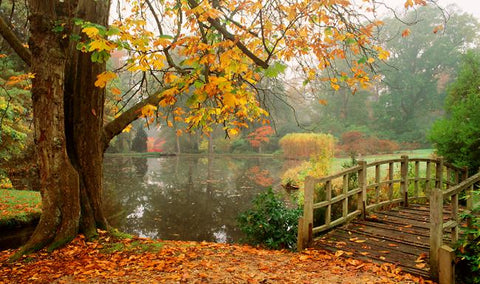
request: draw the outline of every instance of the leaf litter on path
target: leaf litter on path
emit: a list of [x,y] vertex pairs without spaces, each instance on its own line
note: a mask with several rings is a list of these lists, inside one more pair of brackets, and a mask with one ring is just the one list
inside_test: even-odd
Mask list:
[[306,250],[300,253],[267,250],[244,245],[181,241],[155,241],[143,238],[119,239],[109,236],[104,232],[100,232],[100,237],[97,241],[88,242],[81,236],[66,246],[50,253],[44,251],[26,256],[14,263],[7,263],[14,250],[0,251],[0,283],[330,283],[428,283],[424,279],[407,274],[402,273],[400,269],[390,264],[379,265],[346,257],[342,254],[334,254],[319,250]]

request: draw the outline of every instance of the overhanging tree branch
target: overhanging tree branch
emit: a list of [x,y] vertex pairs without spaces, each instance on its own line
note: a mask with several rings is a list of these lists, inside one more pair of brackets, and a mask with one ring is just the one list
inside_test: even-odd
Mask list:
[[160,94],[171,87],[165,87],[160,90],[155,94],[147,98],[146,98],[130,108],[112,121],[106,124],[103,129],[103,139],[104,149],[106,149],[111,139],[120,133],[131,123],[141,116],[141,109],[147,105],[152,105],[156,106],[162,100],[164,96]]
[[26,64],[30,66],[31,64],[31,53],[23,44],[20,40],[15,34],[4,19],[0,15],[0,33],[2,36],[9,44],[12,48]]

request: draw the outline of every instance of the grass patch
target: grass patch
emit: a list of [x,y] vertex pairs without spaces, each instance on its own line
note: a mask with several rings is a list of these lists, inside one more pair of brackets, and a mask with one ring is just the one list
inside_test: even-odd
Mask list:
[[31,191],[22,191],[10,189],[0,189],[0,227],[11,227],[19,225],[31,224],[34,220],[39,218],[41,213],[41,197],[39,192]]
[[[410,158],[430,158],[433,153],[434,153],[434,149],[420,149],[416,150],[400,151],[390,154],[384,154],[372,155],[357,157],[357,160],[364,160],[368,163],[376,161],[391,159],[399,158],[403,155],[407,155]],[[342,165],[347,162],[351,162],[351,158],[347,157],[343,158],[336,158],[332,159],[331,172],[332,174],[342,170]]]
[[109,232],[112,236],[118,239],[132,239],[133,237],[133,235],[122,232],[117,229],[111,229]]
[[104,243],[102,248],[99,250],[103,253],[107,254],[111,254],[117,252],[130,252],[142,254],[148,252],[152,253],[156,253],[160,251],[164,245],[163,243],[150,241],[135,240],[131,241],[127,241],[109,242]]

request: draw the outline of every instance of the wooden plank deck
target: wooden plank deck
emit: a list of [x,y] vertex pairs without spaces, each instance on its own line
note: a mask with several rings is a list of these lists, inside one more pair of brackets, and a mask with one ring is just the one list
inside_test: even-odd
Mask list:
[[424,277],[429,279],[429,209],[428,205],[411,205],[407,208],[394,208],[387,211],[381,211],[373,213],[364,220],[357,219],[344,226],[337,228],[314,240],[313,247],[346,254],[359,259],[368,260],[379,263],[392,263],[406,272]]

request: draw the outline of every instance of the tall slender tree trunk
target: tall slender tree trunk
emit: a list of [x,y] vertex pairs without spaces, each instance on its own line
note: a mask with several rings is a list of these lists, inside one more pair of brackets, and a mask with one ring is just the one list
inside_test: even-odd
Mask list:
[[32,55],[31,72],[35,74],[33,81],[32,94],[35,132],[35,143],[37,147],[37,151],[42,199],[42,215],[38,225],[29,241],[17,254],[18,255],[37,249],[49,244],[55,246],[68,242],[77,235],[79,224],[80,211],[79,194],[79,182],[78,175],[71,163],[67,153],[67,143],[65,135],[64,112],[64,69],[66,58],[62,42],[52,30],[57,15],[55,7],[56,1],[49,0],[41,1],[29,0],[31,12],[30,23],[32,33],[29,44]]

